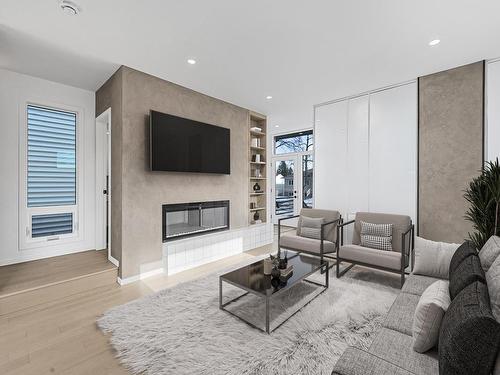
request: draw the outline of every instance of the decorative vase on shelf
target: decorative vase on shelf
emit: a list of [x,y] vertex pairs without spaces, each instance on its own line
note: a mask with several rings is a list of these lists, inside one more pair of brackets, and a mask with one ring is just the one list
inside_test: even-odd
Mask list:
[[253,185],[253,190],[256,191],[260,191],[261,189],[260,185],[256,182],[254,186]]
[[259,220],[260,216],[258,211],[255,212],[253,217],[255,221]]

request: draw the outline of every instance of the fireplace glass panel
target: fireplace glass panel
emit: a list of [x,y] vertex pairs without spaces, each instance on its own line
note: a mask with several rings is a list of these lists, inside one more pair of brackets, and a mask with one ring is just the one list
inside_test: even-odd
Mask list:
[[216,202],[206,202],[166,205],[163,206],[163,241],[167,241],[177,239],[183,237],[203,234],[207,232],[229,229],[229,201],[218,201]]

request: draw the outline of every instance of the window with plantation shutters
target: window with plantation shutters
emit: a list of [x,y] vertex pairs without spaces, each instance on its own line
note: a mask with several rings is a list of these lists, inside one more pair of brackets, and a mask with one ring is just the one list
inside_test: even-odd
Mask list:
[[76,154],[76,139],[77,113],[32,105],[27,105],[27,144],[26,187],[26,202],[29,218],[26,234],[32,239],[47,239],[55,240],[75,232],[74,219],[77,201]]

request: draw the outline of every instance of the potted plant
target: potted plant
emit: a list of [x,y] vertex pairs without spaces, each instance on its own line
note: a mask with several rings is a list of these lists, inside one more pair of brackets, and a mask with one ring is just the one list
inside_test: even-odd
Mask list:
[[499,235],[500,231],[500,166],[498,158],[496,160],[487,162],[482,169],[481,174],[472,180],[465,192],[464,197],[470,204],[470,206],[466,213],[465,218],[473,223],[474,232],[469,234],[469,239],[478,250],[481,249],[485,242],[493,235]]

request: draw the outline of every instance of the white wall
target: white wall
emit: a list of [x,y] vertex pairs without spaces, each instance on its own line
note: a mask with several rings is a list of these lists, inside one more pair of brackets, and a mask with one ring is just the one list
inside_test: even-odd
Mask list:
[[382,212],[409,215],[415,222],[416,216],[417,98],[417,83],[413,82],[401,86],[377,91],[364,95],[315,107],[315,195],[317,208],[336,209],[346,218],[351,214],[360,211]]
[[500,60],[495,60],[497,61],[487,63],[487,71],[486,75],[487,85],[487,91],[486,95],[487,101],[487,118],[486,125],[487,123],[486,136],[486,160],[494,160],[498,157],[500,160]]
[[[0,265],[59,255],[91,249],[95,248],[95,96],[93,92],[56,83],[6,70],[0,69],[0,127],[1,131],[0,146]],[[20,250],[18,236],[19,230],[19,162],[20,126],[26,126],[20,123],[20,112],[27,101],[49,105],[59,104],[66,106],[82,108],[83,114],[82,124],[83,128],[83,136],[78,145],[84,148],[83,152],[84,156],[82,165],[83,171],[83,191],[80,192],[82,200],[80,210],[83,210],[83,221],[80,225],[81,236],[78,241],[61,245],[56,245],[26,250]]]

